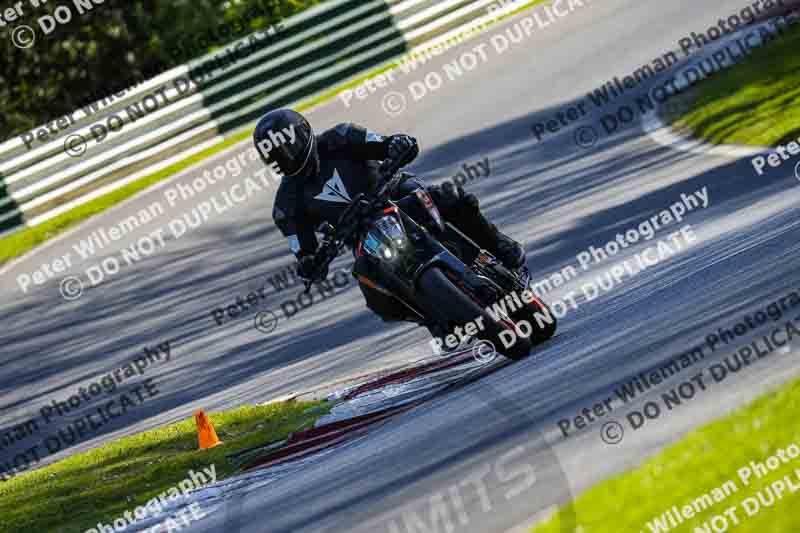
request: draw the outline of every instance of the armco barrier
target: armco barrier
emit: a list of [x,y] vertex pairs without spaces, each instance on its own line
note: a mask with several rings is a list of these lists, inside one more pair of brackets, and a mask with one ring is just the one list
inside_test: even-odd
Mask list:
[[[223,135],[253,123],[268,107],[288,106],[412,49],[432,45],[470,26],[481,26],[525,3],[519,0],[502,4],[494,0],[330,0],[281,22],[272,33],[258,32],[235,41],[222,49],[166,71],[110,101],[98,102],[74,113],[75,122],[44,143],[37,142],[29,149],[18,136],[0,145],[0,235],[42,222],[108,192],[222,141]],[[249,52],[224,67],[201,69],[224,51],[250,47]],[[106,127],[107,135],[100,139],[98,124]],[[490,4],[505,6],[488,15]],[[154,107],[154,100],[167,103]],[[192,76],[199,84],[191,83]]]

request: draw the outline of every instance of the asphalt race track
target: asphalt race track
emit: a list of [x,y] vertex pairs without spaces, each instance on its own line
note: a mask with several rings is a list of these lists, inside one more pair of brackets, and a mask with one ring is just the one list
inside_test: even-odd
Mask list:
[[[382,133],[408,132],[419,139],[423,152],[411,169],[432,182],[450,178],[465,164],[490,159],[490,175],[467,183],[495,222],[524,244],[536,280],[576,264],[578,252],[600,246],[704,187],[709,201],[656,233],[655,243],[690,223],[696,242],[589,301],[584,297],[560,319],[559,334],[530,357],[402,415],[362,439],[306,465],[302,472],[267,483],[238,485],[205,520],[193,524],[192,531],[219,532],[446,531],[431,526],[438,513],[448,514],[459,531],[502,532],[533,522],[538,513],[646,457],[703,422],[719,416],[793,376],[800,367],[797,347],[764,359],[709,389],[689,403],[634,431],[623,420],[633,404],[565,437],[556,423],[612,395],[615,386],[705,342],[705,337],[797,289],[800,278],[800,182],[789,164],[758,177],[746,155],[709,155],[660,144],[643,131],[639,120],[606,135],[597,111],[537,141],[530,129],[574,105],[614,76],[623,77],[674,48],[681,38],[706,29],[747,4],[727,0],[687,1],[584,0],[584,7],[499,54],[489,49],[488,61],[414,102],[405,87],[514,25],[524,13],[422,65],[387,90],[406,91],[408,109],[392,117],[382,109],[386,88],[348,107],[338,98],[310,112],[309,118],[318,131],[348,120]],[[211,411],[262,401],[430,354],[427,331],[408,325],[385,325],[364,307],[359,289],[350,281],[334,296],[286,318],[280,304],[298,293],[297,287],[277,293],[266,278],[292,262],[287,245],[271,221],[273,187],[209,220],[93,287],[84,273],[89,266],[133,244],[155,227],[140,229],[88,261],[81,261],[72,246],[99,228],[106,228],[158,201],[167,208],[166,191],[220,165],[250,147],[245,143],[89,221],[11,266],[1,275],[0,427],[9,428],[37,415],[39,409],[139,357],[144,348],[170,341],[171,360],[152,364],[142,375],[156,383],[159,393],[67,451],[72,453],[112,439],[190,416],[198,407]],[[59,292],[60,276],[22,293],[17,277],[68,253],[87,288],[81,298],[67,302]],[[211,312],[265,287],[257,306],[217,325]],[[545,297],[555,301],[605,273],[613,261],[592,266]],[[177,204],[164,217],[175,217],[230,187],[232,176]],[[256,311],[272,310],[280,318],[274,332],[264,333],[253,327]],[[600,426],[615,419],[625,427],[623,442],[606,444]],[[602,135],[591,147],[576,143],[576,128],[589,125]],[[647,246],[640,243],[620,252],[614,259],[630,258]],[[609,106],[610,110],[640,94],[639,88]],[[4,459],[31,444],[1,449]],[[727,354],[722,348],[707,357],[706,364]],[[736,347],[754,335],[751,331],[729,346]],[[524,476],[523,463],[537,475]]]

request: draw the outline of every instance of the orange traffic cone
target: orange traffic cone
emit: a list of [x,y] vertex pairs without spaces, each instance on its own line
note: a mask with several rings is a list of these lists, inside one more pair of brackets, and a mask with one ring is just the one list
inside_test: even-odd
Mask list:
[[218,437],[212,424],[207,415],[201,410],[195,414],[195,420],[197,425],[199,449],[210,449],[223,444]]

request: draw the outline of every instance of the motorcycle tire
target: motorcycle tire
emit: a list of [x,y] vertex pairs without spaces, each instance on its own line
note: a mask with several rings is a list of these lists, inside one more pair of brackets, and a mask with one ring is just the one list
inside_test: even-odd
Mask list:
[[515,334],[516,340],[509,348],[505,346],[500,337],[500,333],[506,330],[514,332],[512,325],[495,321],[486,310],[452,282],[440,269],[433,267],[424,272],[418,282],[420,297],[424,299],[430,308],[435,309],[437,314],[450,324],[462,325],[471,322],[475,322],[482,316],[483,329],[478,333],[477,338],[491,342],[499,353],[513,360],[519,360],[529,356],[532,346],[531,339]]
[[[523,318],[528,321],[534,326],[535,330],[531,335],[530,338],[534,345],[540,344],[551,338],[555,335],[557,328],[557,319],[550,308],[542,301],[537,297],[533,301],[525,306]],[[544,318],[539,320],[535,319],[537,314],[543,317],[550,317],[550,323]]]

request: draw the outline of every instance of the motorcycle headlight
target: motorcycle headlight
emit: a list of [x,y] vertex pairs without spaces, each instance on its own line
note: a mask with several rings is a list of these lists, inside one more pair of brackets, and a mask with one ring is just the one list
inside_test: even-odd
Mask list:
[[395,246],[402,248],[406,246],[406,235],[399,221],[393,216],[384,216],[377,220],[375,224],[376,228]]
[[370,254],[382,260],[392,260],[398,256],[402,250],[406,248],[407,244],[407,239],[403,229],[398,220],[392,216],[386,216],[377,220],[373,228],[367,234],[363,242],[364,249]]

